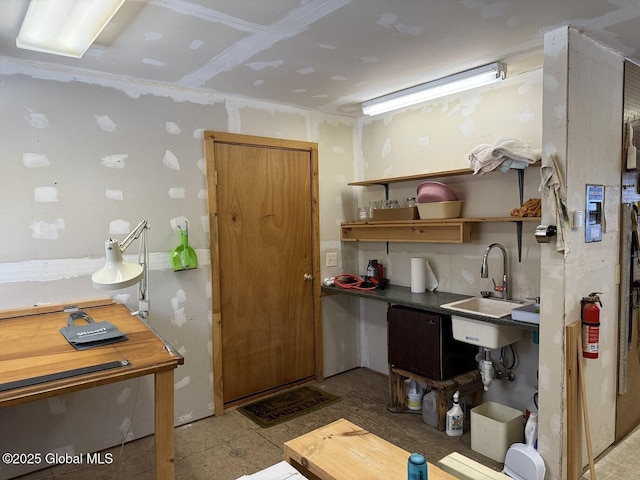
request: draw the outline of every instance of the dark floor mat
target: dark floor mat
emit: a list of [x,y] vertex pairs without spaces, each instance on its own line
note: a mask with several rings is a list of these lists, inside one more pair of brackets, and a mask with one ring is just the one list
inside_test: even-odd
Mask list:
[[280,393],[270,397],[239,408],[238,410],[261,427],[266,428],[306,414],[340,400],[340,397],[336,396],[316,387],[307,385],[288,391]]

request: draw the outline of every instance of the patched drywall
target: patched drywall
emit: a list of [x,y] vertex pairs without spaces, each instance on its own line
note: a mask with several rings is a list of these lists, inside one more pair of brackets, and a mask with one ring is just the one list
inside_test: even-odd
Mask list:
[[[230,96],[261,99],[287,105],[356,117],[361,115],[360,104],[364,101],[499,60],[507,62],[510,75],[526,71],[531,54],[538,55],[542,46],[543,33],[564,24],[571,24],[637,61],[640,38],[634,24],[640,16],[640,4],[628,1],[576,0],[534,2],[464,0],[444,2],[390,2],[386,0],[274,0],[264,4],[245,0],[230,2],[194,0],[126,1],[81,59],[50,55],[17,48],[15,41],[4,41],[0,46],[0,63],[6,60],[8,69],[36,66],[47,76],[69,73],[74,77],[109,86],[123,80],[130,95],[140,95],[147,84],[162,85],[167,92],[181,86],[183,90],[204,89],[203,97],[218,97],[222,102]],[[2,1],[1,38],[9,40],[17,37],[29,4],[28,0]],[[203,100],[192,96],[192,102]]]
[[[7,232],[0,251],[0,304],[5,308],[97,297],[89,276],[103,264],[105,239],[112,235],[121,239],[141,217],[151,220],[151,322],[187,360],[176,372],[176,424],[182,424],[212,414],[211,333],[208,227],[202,131],[207,129],[319,142],[320,159],[320,224],[322,276],[362,271],[368,258],[379,257],[396,283],[409,285],[409,257],[422,255],[431,262],[443,289],[453,289],[474,294],[491,280],[478,279],[483,248],[494,240],[505,244],[509,254],[514,296],[535,295],[539,285],[564,287],[565,273],[548,266],[543,255],[544,283],[540,281],[540,246],[532,241],[532,225],[524,226],[523,263],[515,261],[515,225],[487,224],[475,226],[471,242],[463,245],[390,245],[389,255],[384,244],[355,245],[339,242],[339,221],[354,219],[357,206],[382,196],[379,190],[346,187],[348,181],[465,167],[465,155],[474,145],[507,134],[549,151],[542,143],[542,71],[511,77],[503,86],[442,102],[355,123],[351,119],[188,89],[102,76],[81,69],[37,70],[1,57],[0,93],[5,99],[0,134],[5,179],[0,210]],[[4,450],[70,452],[95,450],[150,433],[152,384],[147,378],[0,411],[0,421],[16,434],[5,441]],[[325,374],[330,375],[360,365],[386,371],[385,309],[376,303],[335,296],[323,299]],[[562,417],[561,376],[561,326],[552,322],[542,328],[544,360],[541,364],[548,418],[541,426],[541,449],[554,475],[560,472],[562,449]],[[466,201],[464,213],[499,212],[518,201],[512,172],[476,178],[446,180]],[[567,65],[561,58],[568,51],[558,34],[549,37],[548,62],[545,66],[545,128],[554,133],[555,149],[565,141],[566,98],[562,97]],[[496,399],[517,405],[527,400],[533,386],[536,349],[529,343],[518,347],[530,369],[514,384],[496,384]],[[189,219],[191,239],[201,261],[199,270],[173,273],[167,254],[178,242],[176,227]],[[136,309],[136,290],[132,287],[113,296]],[[526,173],[525,199],[536,194],[536,177]],[[97,420],[81,406],[90,404],[107,413],[106,420]],[[594,83],[610,73],[607,58],[594,74]],[[338,267],[325,267],[324,254],[338,252]],[[408,197],[415,184],[393,189],[400,199]],[[10,478],[25,470],[0,468],[0,478]],[[610,428],[605,419],[598,442],[606,443]],[[598,382],[603,373],[592,367],[587,382]],[[500,269],[498,255],[492,253],[491,276]],[[564,312],[565,299],[550,303],[555,312]],[[595,172],[588,169],[584,181],[600,182]],[[577,149],[576,157],[594,158],[592,153]],[[600,156],[608,154],[600,141],[594,150]],[[616,85],[603,81],[606,98]],[[582,274],[587,267],[576,261],[574,270]],[[612,128],[615,116],[609,110],[608,125]],[[608,267],[602,273],[603,282],[610,277]],[[592,97],[591,90],[574,104]],[[330,44],[318,46],[331,53]],[[614,223],[608,241],[614,241]],[[610,257],[597,257],[608,265]],[[135,260],[134,246],[128,258]]]
[[[102,86],[76,82],[68,75],[34,73],[30,76],[6,73],[0,77],[0,94],[4,99],[0,131],[4,176],[0,214],[7,234],[0,250],[0,308],[7,309],[39,304],[62,303],[110,295],[137,311],[137,287],[114,292],[99,292],[92,287],[90,275],[104,265],[104,242],[111,237],[122,240],[142,218],[149,220],[150,273],[149,277],[150,323],[186,360],[175,372],[175,424],[184,424],[213,414],[210,250],[203,134],[206,129],[318,142],[320,170],[330,185],[331,194],[320,193],[322,250],[339,251],[337,219],[344,218],[344,204],[335,201],[353,178],[353,120],[254,101],[210,98],[200,92],[120,82]],[[0,423],[15,434],[0,440],[0,450],[12,452],[52,452],[77,454],[95,451],[153,433],[153,378],[134,380],[0,410]],[[358,366],[360,359],[356,318],[337,298],[325,313],[325,373],[330,375]],[[183,227],[189,222],[190,243],[198,253],[199,269],[174,273],[168,253],[179,243],[178,226]],[[6,479],[39,467],[0,465],[0,478]],[[134,242],[126,253],[127,260],[137,262],[139,242]]]
[[[498,137],[513,137],[536,149],[541,147],[542,123],[542,70],[536,70],[508,80],[496,87],[450,97],[419,107],[359,120],[359,134],[362,140],[362,154],[358,159],[358,173],[362,179],[370,179],[446,171],[469,167],[468,152],[481,143],[493,143]],[[493,290],[492,278],[500,284],[502,272],[502,257],[494,250],[489,257],[489,279],[479,278],[484,248],[497,241],[506,247],[508,258],[511,298],[524,299],[539,296],[540,280],[540,248],[533,236],[535,224],[525,222],[523,226],[521,261],[519,261],[515,223],[474,223],[471,228],[471,241],[463,244],[434,244],[388,243],[359,243],[359,273],[363,274],[369,259],[375,258],[383,264],[393,284],[410,286],[410,257],[423,257],[429,262],[439,282],[438,290],[479,296],[481,290]],[[514,170],[474,176],[433,178],[448,185],[463,202],[461,217],[508,217],[512,209],[519,206],[518,176]],[[484,399],[497,401],[522,410],[535,390],[537,382],[538,347],[528,333],[524,339],[516,344],[520,364],[515,370],[517,382],[495,381]],[[363,364],[386,373],[386,306],[378,302],[362,301]],[[538,168],[525,169],[523,199],[539,198],[540,175]],[[390,185],[389,198],[401,202],[415,196],[420,180]],[[382,186],[358,187],[358,204],[363,205],[384,199]],[[494,361],[499,362],[499,352],[494,352]],[[356,220],[354,208],[349,219]]]
[[[594,455],[598,455],[611,445],[614,439],[617,366],[617,317],[619,290],[618,268],[620,241],[619,221],[620,209],[623,58],[571,28],[561,28],[548,33],[545,38],[545,70],[543,152],[545,156],[556,155],[559,174],[566,181],[568,210],[585,210],[586,184],[605,185],[605,230],[601,243],[584,243],[584,228],[567,230],[568,248],[559,253],[554,242],[542,246],[542,273],[541,292],[544,303],[541,314],[539,450],[546,461],[549,479],[566,479],[566,395],[577,394],[566,390],[565,327],[580,320],[580,299],[591,292],[602,292],[603,305],[601,318],[599,359],[584,361],[591,435]],[[545,209],[542,222],[552,224],[557,222]],[[583,465],[587,465],[585,445],[581,448]]]

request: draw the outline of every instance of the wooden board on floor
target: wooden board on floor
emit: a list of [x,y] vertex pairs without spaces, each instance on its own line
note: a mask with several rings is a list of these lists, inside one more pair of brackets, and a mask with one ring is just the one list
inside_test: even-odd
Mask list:
[[456,452],[453,452],[442,459],[438,462],[438,466],[448,473],[450,473],[460,480],[510,480],[510,477],[500,472],[495,471],[479,463]]
[[[299,469],[304,476],[314,480],[381,480],[402,479],[407,477],[407,463],[410,453],[388,442],[344,419],[332,423],[289,441],[284,444],[285,460]],[[428,464],[428,480],[456,480],[455,477],[445,472],[435,465]]]
[[577,480],[582,473],[581,454],[581,448],[582,440],[581,433],[580,412],[579,408],[580,402],[578,388],[578,354],[576,339],[579,338],[581,330],[581,322],[578,321],[566,327],[565,334],[566,370],[566,387],[567,437],[566,464],[568,480]]

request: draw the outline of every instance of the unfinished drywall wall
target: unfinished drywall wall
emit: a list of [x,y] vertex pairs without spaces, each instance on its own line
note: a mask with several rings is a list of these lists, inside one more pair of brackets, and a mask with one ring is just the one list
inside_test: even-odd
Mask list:
[[[317,142],[319,146],[321,182],[327,185],[327,195],[321,186],[320,198],[322,250],[339,248],[337,221],[344,217],[341,191],[353,177],[353,120],[246,100],[212,98],[202,92],[137,84],[92,85],[66,76],[23,71],[0,76],[0,95],[3,99],[3,114],[0,120],[0,153],[4,167],[0,211],[6,234],[0,250],[0,308],[6,309],[37,304],[70,302],[109,295],[137,310],[137,288],[114,292],[99,292],[92,287],[90,275],[104,265],[104,243],[110,236],[121,241],[141,218],[150,221],[150,324],[186,358],[175,374],[175,424],[184,424],[213,414],[211,323],[211,287],[206,180],[202,131],[208,129]],[[0,424],[13,435],[0,438],[0,450],[12,452],[46,452],[79,454],[98,450],[153,433],[153,379],[130,381],[0,410]],[[349,309],[328,308],[324,346],[328,375],[358,366],[357,330]],[[178,227],[189,221],[190,243],[198,253],[199,269],[174,273],[168,253],[179,243]],[[0,466],[0,478],[7,479],[40,466]],[[132,262],[137,260],[138,245],[135,241],[126,254]]]
[[[548,33],[545,38],[544,126],[543,137],[544,157],[556,155],[558,175],[566,182],[568,210],[585,210],[586,184],[605,185],[605,229],[601,243],[584,243],[584,228],[567,229],[568,248],[559,253],[555,242],[542,246],[542,274],[541,293],[544,300],[541,316],[539,450],[547,465],[549,479],[566,479],[566,396],[576,392],[568,392],[565,385],[566,365],[564,356],[565,326],[580,320],[580,299],[591,292],[603,292],[602,299],[599,360],[585,361],[587,398],[594,455],[602,453],[614,441],[617,364],[617,305],[619,281],[616,277],[620,243],[619,233],[621,161],[623,58],[571,28],[561,28]],[[543,212],[543,223],[559,224],[546,208]],[[586,465],[586,448],[582,448],[583,465]]]
[[[495,88],[454,96],[421,107],[360,120],[358,136],[362,139],[362,154],[358,158],[358,174],[362,180],[469,168],[467,154],[476,146],[483,143],[493,144],[498,137],[513,137],[538,150],[541,146],[542,118],[542,71],[538,69],[512,77]],[[489,279],[479,278],[484,249],[493,242],[503,243],[508,253],[511,298],[522,299],[538,296],[540,277],[540,249],[533,236],[535,224],[525,223],[523,227],[521,262],[518,258],[516,225],[508,223],[473,223],[471,242],[460,244],[433,244],[389,243],[388,252],[386,243],[360,243],[359,248],[359,273],[364,273],[368,259],[375,258],[383,264],[393,284],[410,286],[410,257],[423,257],[428,260],[439,282],[438,290],[478,296],[481,290],[493,290],[492,277],[500,284],[502,273],[502,258],[498,251],[493,251],[489,258]],[[434,178],[448,185],[463,202],[462,217],[509,216],[511,209],[519,206],[518,176],[515,171],[489,173],[481,176]],[[485,400],[493,400],[521,409],[531,397],[537,384],[538,346],[533,343],[531,334],[527,333],[522,341],[516,344],[519,360],[515,382],[496,381],[485,395]],[[363,363],[379,371],[386,372],[386,304],[362,300],[362,315]],[[525,169],[524,199],[539,198],[538,187],[540,183],[539,169]],[[391,185],[389,197],[400,202],[415,195],[419,181]],[[385,198],[382,186],[359,187],[359,203],[363,205]],[[493,352],[497,364],[500,352]],[[356,220],[354,209],[350,220]]]

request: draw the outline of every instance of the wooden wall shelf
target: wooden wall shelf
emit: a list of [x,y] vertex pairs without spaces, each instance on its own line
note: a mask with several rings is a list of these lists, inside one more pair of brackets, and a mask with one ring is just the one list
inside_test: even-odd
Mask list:
[[[461,168],[452,170],[436,172],[417,174],[412,175],[369,180],[359,181],[348,183],[348,186],[365,186],[380,185],[385,186],[389,184],[396,183],[413,181],[426,180],[432,179],[468,175],[473,175],[473,171],[469,168]],[[541,162],[536,162],[527,167],[537,167],[541,165]],[[519,172],[524,172],[524,170],[519,170]]]
[[345,222],[341,224],[341,241],[396,242],[448,243],[462,243],[470,241],[472,223],[489,222],[539,222],[541,217],[481,217],[479,218],[457,218],[433,220],[418,220],[371,222]]
[[[475,222],[515,222],[517,227],[518,261],[521,261],[522,247],[522,228],[523,222],[540,222],[541,217],[483,217],[479,218],[460,218],[441,220],[424,220],[389,222],[349,222],[341,224],[341,241],[366,241],[448,243],[461,243],[470,241],[471,224]],[[453,170],[368,180],[348,183],[348,186],[383,186],[385,190],[385,198],[389,199],[389,184],[458,176],[473,175],[473,171],[469,168],[462,168]],[[523,205],[524,170],[517,169],[520,205]],[[529,167],[540,167],[541,161],[529,165]]]

